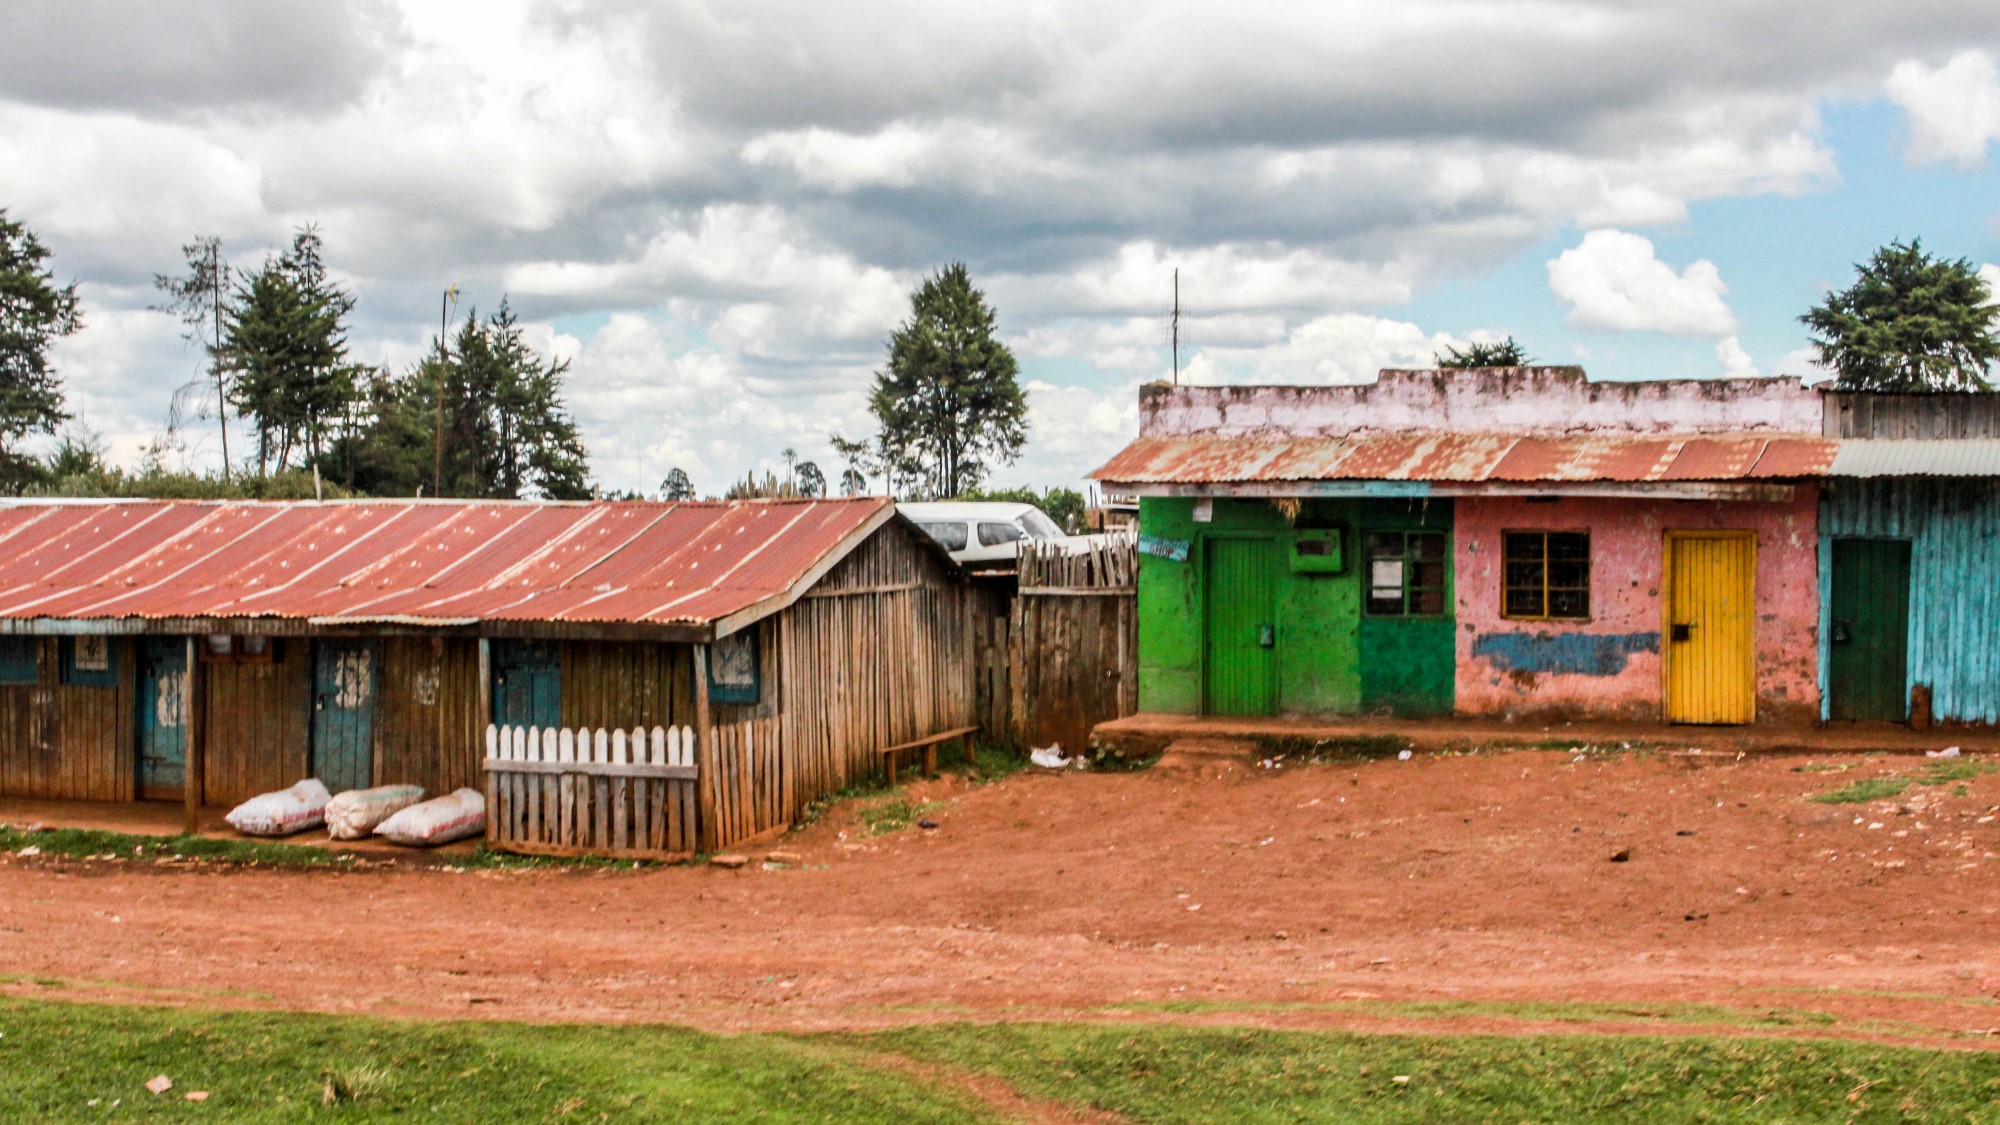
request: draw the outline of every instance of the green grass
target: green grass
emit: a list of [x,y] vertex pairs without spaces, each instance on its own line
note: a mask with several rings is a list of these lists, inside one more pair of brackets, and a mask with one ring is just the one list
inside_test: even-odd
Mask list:
[[[909,1076],[863,1064],[838,1046],[779,1036],[714,1036],[671,1027],[591,1027],[462,1022],[395,1022],[365,1018],[62,1004],[0,999],[0,1113],[7,1120],[46,1122],[121,1120],[263,1122],[420,1120],[453,1122],[612,1121],[937,1121],[992,1120],[962,1094],[928,1088]],[[143,1083],[163,1073],[175,1086],[161,1097],[147,1093]],[[186,1102],[184,1092],[208,1091],[205,1103]]]
[[[876,1033],[712,1035],[674,1027],[392,1021],[361,1017],[105,1006],[0,998],[0,1103],[9,1119],[54,1122],[118,1120],[269,1122],[430,1120],[456,1122],[602,1121],[927,1122],[999,1120],[970,1082],[1040,1100],[1048,1110],[1098,1111],[1141,1122],[1987,1121],[2000,1112],[2000,1055],[1806,1039],[1387,1035],[1149,1024],[932,1024]],[[172,1078],[174,1090],[156,1097],[143,1087],[157,1073]],[[191,1089],[210,1093],[205,1103],[183,1101]]]
[[858,817],[870,835],[883,835],[905,830],[915,825],[923,817],[943,806],[938,802],[918,802],[900,794],[887,799],[864,805],[858,809]]
[[[1913,784],[1925,786],[1939,786],[1967,781],[1992,772],[1997,768],[1993,763],[1960,759],[1930,761],[1923,772],[1862,779],[1836,790],[1815,795],[1811,799],[1815,802],[1833,804],[1865,803],[1900,796]],[[1953,796],[1967,796],[1971,791],[1961,783],[1953,789]]]
[[2000,1056],[1809,1040],[1367,1035],[1205,1028],[1017,1024],[912,1028],[870,1036],[868,1042],[906,1055],[1002,1078],[1024,1094],[1081,1103],[1140,1121],[1266,1122],[1767,1121],[1989,1121],[2000,1111]]
[[38,848],[43,856],[77,859],[116,857],[128,861],[196,860],[251,866],[294,867],[342,866],[355,862],[353,853],[326,848],[252,840],[219,839],[185,835],[165,836],[141,835],[89,829],[61,828],[30,831],[0,825],[0,850],[17,852],[29,847]]

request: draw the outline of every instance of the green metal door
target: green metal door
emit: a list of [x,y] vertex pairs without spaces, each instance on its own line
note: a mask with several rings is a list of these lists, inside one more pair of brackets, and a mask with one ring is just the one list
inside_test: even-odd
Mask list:
[[375,681],[375,647],[371,640],[326,640],[316,643],[312,745],[314,775],[334,793],[372,785],[372,728]]
[[186,749],[185,692],[187,671],[186,656],[187,643],[184,638],[145,637],[141,640],[137,699],[138,716],[139,787],[141,799],[178,800],[184,795]]
[[1907,716],[1907,651],[1911,545],[1909,540],[1838,538],[1832,540],[1828,685],[1830,717],[1837,720],[1904,720]]
[[1207,714],[1249,716],[1275,715],[1277,700],[1277,623],[1275,609],[1281,559],[1274,538],[1216,538],[1207,540],[1204,591],[1206,630],[1204,669],[1204,709]]
[[554,728],[561,726],[561,677],[558,653],[552,643],[511,640],[495,640],[492,649],[492,722],[504,726],[522,726],[534,728]]

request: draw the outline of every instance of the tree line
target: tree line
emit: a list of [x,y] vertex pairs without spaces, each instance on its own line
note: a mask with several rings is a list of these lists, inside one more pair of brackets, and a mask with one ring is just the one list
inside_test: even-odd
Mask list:
[[[585,448],[563,398],[568,362],[544,359],[529,345],[505,297],[484,318],[473,308],[451,329],[448,304],[430,353],[401,373],[351,360],[346,332],[356,298],[330,276],[317,229],[299,227],[288,246],[247,270],[230,265],[217,238],[198,238],[184,246],[185,272],[155,277],[162,310],[180,317],[186,339],[206,356],[206,374],[174,394],[168,434],[213,420],[222,438],[223,467],[217,476],[170,472],[159,442],[138,474],[110,467],[88,439],[66,432],[51,455],[31,457],[22,444],[33,435],[55,434],[70,417],[48,351],[84,324],[75,284],[58,285],[39,237],[0,208],[0,490],[108,494],[292,496],[332,486],[343,495],[577,499],[594,495]],[[886,361],[868,388],[873,435],[828,437],[844,466],[836,479],[787,448],[784,473],[751,474],[724,489],[724,498],[879,493],[907,499],[982,498],[1032,501],[1074,527],[1083,502],[1073,489],[987,491],[992,473],[1017,459],[1027,437],[1027,399],[1012,352],[998,336],[996,312],[960,262],[927,276],[911,295],[911,314],[888,337]],[[2000,305],[1970,260],[1934,257],[1916,241],[1891,243],[1857,266],[1857,280],[1799,317],[1837,389],[1903,392],[1994,390],[1989,369],[2000,356]],[[1439,367],[1511,366],[1533,362],[1511,337],[1438,353]],[[695,482],[676,466],[658,488],[663,499],[695,499]],[[229,451],[232,416],[254,436],[253,450]]]

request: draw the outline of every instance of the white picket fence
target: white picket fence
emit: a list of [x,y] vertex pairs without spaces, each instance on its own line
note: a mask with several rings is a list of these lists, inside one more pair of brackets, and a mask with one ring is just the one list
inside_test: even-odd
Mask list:
[[697,816],[696,734],[690,726],[614,729],[562,729],[488,725],[486,733],[487,840],[498,849],[532,854],[603,854],[660,858],[692,854],[696,850]]

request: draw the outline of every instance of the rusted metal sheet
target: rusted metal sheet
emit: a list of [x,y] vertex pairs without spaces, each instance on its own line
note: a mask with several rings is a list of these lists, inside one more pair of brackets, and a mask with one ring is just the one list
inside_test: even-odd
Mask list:
[[1345,437],[1249,438],[1207,436],[1138,438],[1090,476],[1117,485],[1228,483],[1333,480],[1377,480],[1467,483],[1720,481],[1819,477],[1827,474],[1839,443],[1809,435],[1612,435],[1539,437],[1484,433],[1399,433]]
[[894,515],[886,498],[673,504],[669,503],[525,504],[419,501],[307,504],[146,502],[80,505],[24,503],[0,508],[0,619],[277,618],[335,625],[363,622],[458,626],[487,621],[667,624],[704,624],[794,595],[836,555]]

